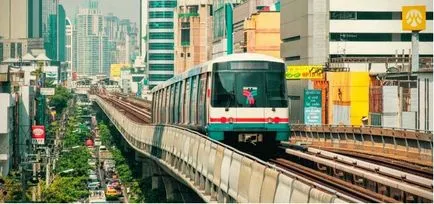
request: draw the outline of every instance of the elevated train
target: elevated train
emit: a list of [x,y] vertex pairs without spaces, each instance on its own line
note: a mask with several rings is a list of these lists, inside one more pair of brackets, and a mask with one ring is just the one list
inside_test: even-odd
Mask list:
[[290,130],[288,123],[289,119],[288,106],[285,77],[285,67],[282,60],[261,54],[244,53],[224,56],[197,66],[168,80],[152,89],[153,101],[152,115],[154,124],[171,124],[186,127],[206,134],[213,139],[227,143],[242,142],[264,142],[288,141]]

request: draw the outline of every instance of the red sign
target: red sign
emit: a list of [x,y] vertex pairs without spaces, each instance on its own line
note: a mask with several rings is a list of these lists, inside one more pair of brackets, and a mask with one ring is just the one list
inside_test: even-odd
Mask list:
[[45,126],[35,125],[33,126],[32,127],[32,143],[35,144],[44,144],[45,140]]

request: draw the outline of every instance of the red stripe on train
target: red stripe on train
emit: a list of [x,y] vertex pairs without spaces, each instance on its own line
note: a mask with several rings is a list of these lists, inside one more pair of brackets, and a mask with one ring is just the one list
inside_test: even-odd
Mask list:
[[[268,120],[268,118],[233,118],[233,121],[236,122],[267,122]],[[229,120],[229,118],[223,117],[221,118],[210,118],[210,122],[220,122],[227,123],[225,122]],[[287,118],[270,118],[274,121],[272,122],[289,122],[289,119]]]

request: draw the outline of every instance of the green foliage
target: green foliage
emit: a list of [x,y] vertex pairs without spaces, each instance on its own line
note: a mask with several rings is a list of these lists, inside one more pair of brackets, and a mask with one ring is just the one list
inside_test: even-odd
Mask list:
[[[7,194],[4,198],[3,196],[4,201],[8,203],[15,202],[23,202],[30,201],[30,198],[25,195],[23,198],[22,186],[20,181],[18,177],[15,177],[15,178],[11,176],[6,177],[2,177],[0,176],[5,182],[5,189],[7,192]],[[0,201],[2,200],[2,196],[4,195],[0,195]]]
[[55,203],[59,203],[74,202],[80,199],[88,198],[89,194],[86,187],[86,177],[64,177],[56,176],[52,184],[47,188],[43,192],[43,197],[45,198],[45,202]]
[[112,136],[109,129],[106,124],[100,123],[98,125],[100,138],[102,143],[103,144],[107,146],[112,146]]
[[82,146],[77,148],[72,149],[68,152],[63,152],[57,164],[57,166],[56,170],[58,173],[69,169],[73,169],[75,170],[67,175],[76,176],[87,176],[88,174],[88,170],[90,169],[90,165],[88,163],[88,159],[92,158],[86,147]]
[[66,106],[67,108],[68,101],[72,96],[72,95],[68,89],[64,87],[60,86],[57,86],[55,90],[55,95],[50,97],[50,101],[49,105],[52,106],[54,106],[57,113],[60,114],[63,110]]

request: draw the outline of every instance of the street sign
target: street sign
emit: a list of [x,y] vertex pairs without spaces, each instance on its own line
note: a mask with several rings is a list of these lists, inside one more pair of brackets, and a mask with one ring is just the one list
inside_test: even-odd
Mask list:
[[408,31],[418,31],[425,30],[426,28],[426,6],[422,6],[418,5],[419,6],[403,6],[402,9],[402,29]]
[[41,88],[40,91],[41,95],[50,96],[55,95],[55,88]]
[[312,125],[318,125],[322,123],[322,97],[321,90],[305,90],[304,93],[304,116],[305,124]]
[[32,128],[32,144],[36,144],[43,145],[45,142],[45,126],[39,125],[33,125]]
[[322,79],[323,77],[323,66],[321,65],[309,65],[303,66],[295,65],[291,65],[287,67],[287,70],[285,74],[287,80],[291,80],[310,79]]

